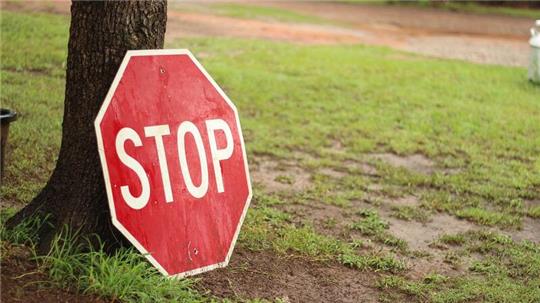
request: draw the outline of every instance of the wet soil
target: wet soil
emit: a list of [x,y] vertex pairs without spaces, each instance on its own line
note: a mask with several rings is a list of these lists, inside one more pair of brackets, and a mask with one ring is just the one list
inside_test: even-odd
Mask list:
[[203,291],[208,291],[217,297],[242,299],[255,298],[262,298],[270,300],[280,299],[286,302],[376,302],[380,292],[374,285],[378,276],[374,273],[360,272],[335,263],[326,263],[314,262],[296,257],[278,256],[271,252],[254,252],[241,248],[237,248],[228,267],[204,274],[198,288]]
[[48,278],[44,273],[40,272],[35,262],[31,260],[32,256],[29,249],[23,246],[10,246],[2,249],[1,272],[1,281],[0,302],[5,303],[15,302],[22,303],[64,303],[78,302],[82,303],[91,302],[98,303],[111,301],[106,301],[94,296],[80,294],[80,293],[59,288],[47,282]]

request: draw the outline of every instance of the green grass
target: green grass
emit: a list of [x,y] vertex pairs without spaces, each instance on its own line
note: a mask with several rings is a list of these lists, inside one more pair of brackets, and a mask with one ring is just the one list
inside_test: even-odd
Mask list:
[[465,237],[463,235],[459,234],[443,234],[439,239],[440,242],[451,245],[463,245],[466,241]]
[[17,202],[28,202],[44,185],[54,167],[61,140],[61,122],[63,110],[64,86],[65,80],[63,79],[66,57],[67,43],[68,19],[62,16],[42,14],[21,14],[2,11],[1,23],[1,58],[0,62],[1,76],[1,91],[0,102],[2,106],[18,111],[18,120],[11,125],[9,133],[9,142],[5,174],[0,192],[2,199]]
[[[389,233],[388,225],[377,211],[377,199],[392,199],[414,194],[422,204],[417,208],[394,208],[394,215],[405,220],[429,220],[429,213],[442,212],[466,219],[476,225],[511,230],[521,226],[524,216],[537,220],[539,210],[526,201],[540,200],[540,87],[527,83],[525,69],[473,64],[458,61],[431,59],[378,47],[356,46],[306,46],[255,40],[216,38],[190,38],[168,42],[168,47],[189,47],[196,54],[207,53],[201,61],[238,107],[250,160],[269,157],[275,161],[292,160],[310,175],[311,185],[304,191],[269,195],[256,188],[254,201],[240,235],[239,245],[247,249],[308,258],[321,263],[336,262],[357,269],[392,274],[381,282],[381,287],[397,298],[412,298],[417,301],[452,302],[486,301],[531,302],[538,298],[539,245],[526,242],[516,243],[498,235],[482,233],[444,236],[440,240],[448,261],[460,265],[471,255],[479,257],[462,276],[454,278],[435,273],[418,280],[407,278],[403,256],[410,257],[404,248],[387,253],[388,248],[402,248],[407,245]],[[11,126],[9,160],[0,193],[3,199],[21,204],[28,202],[44,184],[53,168],[60,140],[68,19],[57,15],[16,13],[5,11],[2,15],[1,106],[17,109],[21,117]],[[178,292],[158,276],[138,254],[128,250],[109,256],[98,250],[80,252],[77,246],[62,246],[66,241],[61,240],[44,262],[52,280],[81,290],[128,301],[155,301],[176,296],[196,301],[203,298],[192,290],[188,280],[174,284]],[[347,225],[385,249],[365,248],[361,240],[325,234],[315,227],[326,224],[305,219],[302,225],[284,206],[294,204],[320,203],[350,211]],[[434,161],[434,174],[426,174],[393,167],[383,162],[370,160],[369,154],[383,152],[401,155],[421,154]],[[34,221],[11,235],[2,229],[2,241],[33,243]],[[369,163],[376,168],[378,176],[367,175],[355,164]],[[284,184],[292,183],[295,177],[284,171],[276,180]],[[359,200],[372,202],[373,212],[360,212]],[[380,191],[369,191],[369,186],[376,183],[382,187]],[[250,14],[261,15],[274,14],[254,9]],[[132,285],[145,289],[143,293],[129,290]],[[342,174],[328,175],[323,169],[331,169]],[[145,282],[133,276],[130,272],[142,276]],[[155,289],[146,289],[155,283]]]
[[13,208],[8,208],[0,210],[0,238],[2,242],[2,245],[7,244],[19,244],[26,245],[33,248],[37,244],[38,238],[38,232],[40,227],[44,224],[48,224],[46,218],[36,217],[29,218],[13,228],[7,229],[5,224],[8,218],[15,214],[16,210]]
[[418,207],[406,206],[396,206],[392,208],[393,213],[391,214],[395,217],[402,220],[409,221],[413,220],[421,222],[428,222],[429,220],[429,213],[427,212],[423,209]]
[[405,270],[406,266],[403,262],[388,254],[384,254],[364,253],[360,254],[355,252],[354,245],[348,244],[330,237],[319,235],[310,227],[305,227],[299,228],[291,226],[283,230],[280,238],[276,241],[275,245],[276,251],[284,253],[290,251],[296,252],[320,260],[335,260],[347,266],[361,270],[367,270],[391,272],[399,272]]
[[479,261],[473,261],[466,274],[453,277],[436,274],[427,274],[423,279],[412,281],[396,275],[382,277],[379,281],[379,287],[387,292],[386,300],[402,300],[411,296],[423,302],[537,302],[540,298],[540,246],[529,241],[515,242],[506,236],[491,232],[471,232],[463,234],[445,236],[443,241],[456,245],[463,246],[468,253],[480,253],[486,257]]
[[392,254],[376,253],[359,250],[354,242],[348,243],[335,238],[317,233],[312,226],[298,226],[288,223],[290,215],[270,207],[264,202],[274,200],[270,195],[258,194],[254,198],[254,205],[247,217],[240,238],[239,245],[254,251],[273,250],[283,255],[289,254],[303,256],[315,261],[336,261],[350,267],[361,270],[369,270],[391,272],[399,272],[406,269],[406,265]]
[[528,211],[528,215],[533,218],[540,218],[540,206],[535,206],[537,207],[531,207]]
[[308,203],[311,201],[319,201],[331,205],[342,206],[342,207],[350,205],[351,201],[361,199],[364,195],[366,184],[366,180],[361,176],[350,175],[342,178],[336,178],[320,173],[312,173],[311,180],[314,186],[298,194],[296,198],[296,202],[303,203]]
[[350,224],[349,228],[353,230],[357,230],[363,235],[367,236],[372,237],[377,241],[386,245],[404,250],[407,248],[407,243],[404,241],[394,236],[387,232],[388,227],[389,229],[389,224],[381,219],[376,211],[372,210],[368,210],[362,209],[358,213],[362,218],[359,220]]
[[41,74],[63,78],[65,65],[66,67],[67,46],[69,21],[68,17],[46,14],[22,14],[2,11],[1,24],[2,27],[1,36],[3,42],[1,47],[2,53],[2,59],[0,65],[3,72],[6,70],[36,74]]
[[481,208],[465,208],[465,209],[457,211],[456,214],[457,217],[467,219],[480,224],[489,226],[498,225],[517,225],[516,221],[519,222],[519,219],[514,216],[508,215],[502,213],[489,211]]
[[[102,244],[95,248],[75,232],[64,229],[62,233],[56,236],[47,255],[41,256],[33,257],[38,264],[38,271],[46,273],[50,280],[37,282],[52,286],[74,289],[82,293],[95,295],[108,300],[124,302],[209,302],[211,298],[205,298],[191,287],[196,280],[190,279],[169,279],[165,277],[146,261],[144,257],[132,248],[119,250],[112,254],[106,252]],[[5,227],[5,220],[14,213],[14,209],[8,209],[0,212],[0,236],[2,256],[9,256],[10,247],[16,245],[27,245],[32,255],[36,256],[34,245],[39,240],[37,232],[43,224],[48,224],[44,218],[29,218],[13,228],[9,229]]]
[[66,231],[54,240],[49,254],[38,259],[43,270],[47,272],[51,280],[59,286],[67,288],[74,288],[83,293],[96,295],[113,301],[118,300],[122,302],[205,302],[210,301],[191,288],[195,280],[189,279],[169,279],[163,276],[155,268],[145,261],[144,257],[133,249],[122,249],[111,255],[105,252],[103,246],[88,251],[88,245],[78,245],[79,240],[76,233]]
[[212,13],[232,17],[246,19],[255,19],[284,22],[305,23],[313,23],[320,24],[329,23],[329,21],[315,16],[295,12],[284,9],[256,5],[229,3],[216,3],[208,6]]

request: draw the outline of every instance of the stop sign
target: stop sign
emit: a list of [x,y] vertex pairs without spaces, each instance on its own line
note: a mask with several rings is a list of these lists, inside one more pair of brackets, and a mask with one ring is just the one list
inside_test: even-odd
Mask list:
[[238,114],[234,105],[188,50],[148,50],[144,51],[128,51],[122,63],[95,121],[96,134],[109,204],[112,222],[149,261],[165,275],[181,277],[199,273],[227,265],[252,195],[246,154]]

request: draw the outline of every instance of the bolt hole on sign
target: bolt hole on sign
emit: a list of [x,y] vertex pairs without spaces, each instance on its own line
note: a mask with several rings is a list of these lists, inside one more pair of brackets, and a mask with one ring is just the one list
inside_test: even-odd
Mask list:
[[112,221],[115,227],[163,274],[170,277],[182,277],[200,273],[227,265],[251,200],[252,192],[246,154],[237,109],[202,66],[189,51],[183,50],[152,50],[128,51],[113,82],[95,121],[95,128]]

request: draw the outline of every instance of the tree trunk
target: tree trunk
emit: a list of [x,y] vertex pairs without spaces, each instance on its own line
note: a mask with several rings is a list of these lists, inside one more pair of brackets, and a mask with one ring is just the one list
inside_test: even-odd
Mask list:
[[8,226],[14,226],[26,218],[36,215],[48,215],[48,221],[52,225],[45,225],[39,232],[40,240],[38,251],[42,253],[47,252],[54,236],[66,225],[84,235],[95,234],[108,243],[116,243],[123,242],[123,236],[116,232],[111,223],[93,123],[121,62],[127,50],[140,49],[154,49],[163,47],[166,24],[167,2],[155,1],[119,1],[73,2],[71,8],[71,20],[67,64],[65,97],[61,147],[55,170],[44,189],[22,210],[9,220]]

